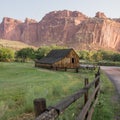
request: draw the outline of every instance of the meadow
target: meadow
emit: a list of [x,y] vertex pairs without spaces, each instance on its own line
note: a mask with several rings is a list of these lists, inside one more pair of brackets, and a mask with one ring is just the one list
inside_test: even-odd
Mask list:
[[19,50],[23,48],[31,48],[38,49],[36,47],[28,45],[22,42],[18,41],[12,41],[4,39],[0,39],[0,47],[11,48],[13,50]]
[[[12,62],[14,63],[8,63],[0,62],[0,114],[0,120],[25,120],[29,119],[30,120],[34,119],[33,102],[34,98],[46,98],[47,102],[47,106],[49,106],[53,105],[65,97],[75,92],[84,86],[84,78],[87,77],[91,80],[93,80],[95,71],[85,70],[80,70],[80,72],[76,73],[72,70],[67,71],[69,72],[50,70],[40,68],[36,68],[34,67],[34,63],[18,63]],[[102,110],[103,112],[100,120],[102,120],[104,116],[106,118],[103,120],[112,120],[112,119],[114,115],[114,110],[112,104],[110,107],[111,101],[111,97],[114,93],[114,89],[112,85],[103,74],[102,77],[102,95],[101,95],[96,109],[95,114],[93,119],[95,120],[99,113],[99,116]],[[65,113],[65,116],[61,116],[58,120],[74,120],[76,110],[74,109],[74,105],[67,110],[69,111]],[[24,119],[23,118],[24,116],[28,116]],[[105,112],[104,114],[104,110],[106,110]],[[79,103],[78,102],[77,107]]]

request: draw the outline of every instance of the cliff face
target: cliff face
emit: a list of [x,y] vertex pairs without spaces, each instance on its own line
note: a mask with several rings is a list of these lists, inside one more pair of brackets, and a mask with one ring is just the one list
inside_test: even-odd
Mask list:
[[43,17],[43,19],[39,22],[36,21],[28,18],[23,22],[9,18],[4,18],[2,23],[0,25],[0,38],[12,40],[17,40],[30,44],[38,46],[43,45],[57,44],[58,45],[65,45],[79,49],[84,49],[82,48],[91,49],[99,49],[100,47],[105,48],[115,49],[120,51],[120,19],[111,19],[107,18],[104,14],[100,12],[96,13],[95,17],[91,18],[88,17],[79,12],[75,11],[74,12],[65,10],[63,11],[57,11],[51,12]]
[[61,44],[61,45],[66,43],[73,35],[77,30],[77,25],[79,25],[83,20],[87,19],[87,17],[81,13],[80,12],[62,11],[55,12],[57,11],[53,12],[52,12],[48,14],[39,22],[38,31],[38,39],[40,43],[49,44],[53,43],[57,44],[55,43]]
[[89,18],[89,19],[82,22],[79,26],[79,30],[78,30],[73,38],[75,38],[75,42],[76,40],[77,44],[79,43],[83,43],[87,45],[88,49],[93,49],[89,47],[95,46],[98,47],[98,48],[100,47],[104,48],[115,49],[120,51],[120,34],[119,36],[120,30],[120,23],[117,22],[107,18],[100,18],[96,16],[96,17],[93,18]]
[[37,40],[37,35],[36,30],[37,32],[36,28],[37,30],[38,23],[34,20],[26,18],[25,22],[20,21],[10,18],[5,17],[0,25],[0,38],[2,39],[15,40],[24,42],[30,44],[36,40]]
[[0,37],[6,39],[10,39],[10,40],[14,39],[15,40],[19,40],[20,36],[20,30],[19,25],[23,22],[14,19],[5,17],[0,25]]

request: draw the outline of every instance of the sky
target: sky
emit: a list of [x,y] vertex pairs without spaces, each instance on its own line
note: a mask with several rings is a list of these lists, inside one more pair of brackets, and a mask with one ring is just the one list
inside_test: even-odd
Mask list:
[[2,21],[3,17],[8,17],[16,19],[23,21],[27,18],[36,19],[34,20],[40,21],[44,15],[45,16],[48,13],[52,11],[61,10],[66,10],[77,11],[81,12],[89,17],[94,17],[96,13],[97,12],[99,11],[104,12],[107,17],[112,18],[120,18],[120,0],[0,0],[0,22]]

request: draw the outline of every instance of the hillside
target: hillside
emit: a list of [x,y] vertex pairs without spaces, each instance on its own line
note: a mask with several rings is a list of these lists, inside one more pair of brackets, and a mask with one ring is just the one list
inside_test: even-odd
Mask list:
[[3,39],[14,40],[18,40],[31,45],[38,46],[55,44],[59,45],[63,45],[77,49],[89,49],[87,50],[96,49],[101,49],[99,48],[114,50],[120,51],[120,23],[120,19],[118,18],[110,19],[112,18],[107,18],[107,17],[104,13],[98,12],[96,13],[95,17],[89,17],[78,11],[72,11],[64,10],[62,11],[54,11],[47,14],[46,14],[40,22],[34,21],[36,20],[25,18],[27,19],[23,22],[12,18],[5,17],[0,25],[0,38]]
[[27,47],[36,49],[36,47],[28,45],[24,43],[17,41],[13,41],[0,39],[0,47],[5,47],[10,48],[16,50],[22,49],[23,48],[27,48]]

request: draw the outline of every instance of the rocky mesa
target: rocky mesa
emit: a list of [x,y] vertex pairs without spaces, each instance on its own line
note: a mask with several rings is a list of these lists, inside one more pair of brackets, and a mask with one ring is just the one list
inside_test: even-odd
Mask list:
[[120,51],[120,19],[118,18],[115,19],[107,18],[105,14],[100,12],[96,13],[95,17],[89,17],[80,12],[76,11],[72,11],[65,10],[61,11],[54,11],[47,14],[46,14],[40,22],[38,22],[35,20],[27,18],[24,22],[14,19],[5,17],[0,25],[0,38],[3,39],[7,39],[12,40],[21,41],[28,44],[37,46],[48,45],[52,44],[63,45],[76,48],[77,49],[90,49],[88,50],[102,48],[111,49],[115,50]]

